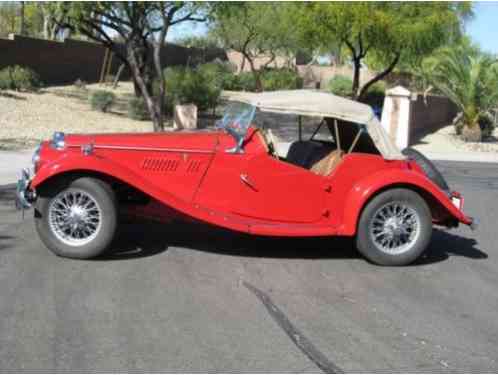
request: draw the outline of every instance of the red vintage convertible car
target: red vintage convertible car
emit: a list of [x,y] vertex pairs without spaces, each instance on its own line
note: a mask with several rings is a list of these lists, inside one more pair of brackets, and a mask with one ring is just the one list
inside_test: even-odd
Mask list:
[[[414,150],[400,152],[383,129],[369,106],[322,92],[301,90],[240,95],[228,108],[217,129],[211,131],[134,134],[66,135],[57,132],[52,140],[41,143],[33,158],[33,171],[25,169],[18,183],[17,204],[21,210],[35,204],[34,214],[37,231],[44,244],[57,255],[75,258],[92,258],[104,252],[115,235],[119,211],[166,221],[180,218],[199,221],[241,232],[266,236],[354,236],[358,250],[372,262],[383,265],[405,265],[419,257],[428,246],[434,224],[453,227],[461,223],[475,227],[476,221],[462,212],[463,199],[459,193],[450,191],[444,179],[430,162]],[[297,140],[291,144],[286,155],[279,155],[271,129],[256,125],[255,114],[268,112],[317,117],[316,129],[308,140],[302,139],[301,120],[296,128]]]

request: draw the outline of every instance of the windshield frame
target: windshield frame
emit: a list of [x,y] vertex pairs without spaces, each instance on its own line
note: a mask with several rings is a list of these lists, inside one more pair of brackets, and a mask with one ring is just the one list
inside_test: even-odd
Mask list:
[[254,119],[257,107],[248,103],[233,101],[225,109],[222,119],[217,122],[217,127],[225,131],[233,137],[236,143],[235,147],[225,150],[229,153],[244,153],[242,146],[248,130]]

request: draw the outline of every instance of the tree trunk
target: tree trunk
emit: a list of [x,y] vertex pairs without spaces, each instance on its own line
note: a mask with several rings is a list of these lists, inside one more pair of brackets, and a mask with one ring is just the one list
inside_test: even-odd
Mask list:
[[50,17],[48,14],[44,14],[43,19],[43,34],[45,39],[48,40],[50,39],[49,31],[49,27]]
[[249,62],[250,68],[254,78],[256,92],[262,92],[263,90],[263,85],[261,79],[261,75],[259,71],[255,68],[254,61],[248,56],[246,56],[247,61]]
[[461,134],[462,141],[463,140],[467,142],[481,142],[482,140],[482,132],[480,128],[479,124],[477,124],[472,126],[464,125]]
[[135,90],[138,88],[146,104],[151,119],[153,123],[153,131],[159,131],[163,130],[162,114],[154,100],[152,90],[152,78],[147,60],[148,50],[147,41],[137,38],[137,39],[130,41],[127,46],[127,53],[132,75],[136,86]]
[[[166,89],[165,86],[165,79],[164,74],[161,63],[161,51],[164,37],[160,37],[165,33],[161,32],[161,36],[159,37],[159,41],[153,43],[153,54],[154,66],[156,71],[156,75],[159,80],[159,91],[158,96],[156,99],[155,107],[159,118],[157,125],[158,130],[164,131],[163,111],[165,104],[164,102]],[[156,132],[156,124],[154,124],[155,130]]]
[[25,33],[25,2],[23,1],[21,1],[20,16],[20,35],[24,35]]
[[353,75],[352,94],[354,99],[358,99],[359,95],[358,94],[360,84],[361,64],[361,59],[356,57],[353,58],[353,64],[354,66]]
[[358,96],[358,100],[362,100],[368,91],[368,90],[372,85],[386,77],[387,75],[391,73],[399,61],[400,55],[398,52],[395,57],[388,67],[383,71],[379,74],[366,83],[362,88]]
[[117,88],[120,77],[125,67],[125,63],[121,64],[117,71],[113,85],[113,89],[115,89]]

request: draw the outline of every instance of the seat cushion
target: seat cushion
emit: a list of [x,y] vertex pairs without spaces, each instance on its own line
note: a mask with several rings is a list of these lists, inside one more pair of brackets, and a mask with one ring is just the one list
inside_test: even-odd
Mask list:
[[314,173],[323,176],[328,176],[335,169],[342,159],[344,152],[341,150],[334,150],[324,157],[313,164],[310,170]]
[[330,152],[330,148],[319,142],[311,141],[297,141],[292,143],[287,154],[286,161],[292,164],[299,166],[303,168],[310,169],[313,165],[315,163],[325,157]]

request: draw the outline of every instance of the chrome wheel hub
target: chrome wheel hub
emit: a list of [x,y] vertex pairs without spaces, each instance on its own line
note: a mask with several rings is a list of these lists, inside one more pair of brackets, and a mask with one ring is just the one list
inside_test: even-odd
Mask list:
[[48,215],[49,225],[51,230],[58,240],[70,246],[82,246],[90,242],[96,237],[102,226],[102,216],[100,207],[94,197],[90,194],[82,190],[72,189],[68,189],[58,194],[52,201],[49,206]]
[[378,249],[386,253],[394,255],[398,255],[410,250],[413,245],[417,240],[420,234],[420,226],[421,220],[418,214],[409,204],[402,202],[390,202],[379,208],[375,213],[371,221],[369,230],[372,241]]

